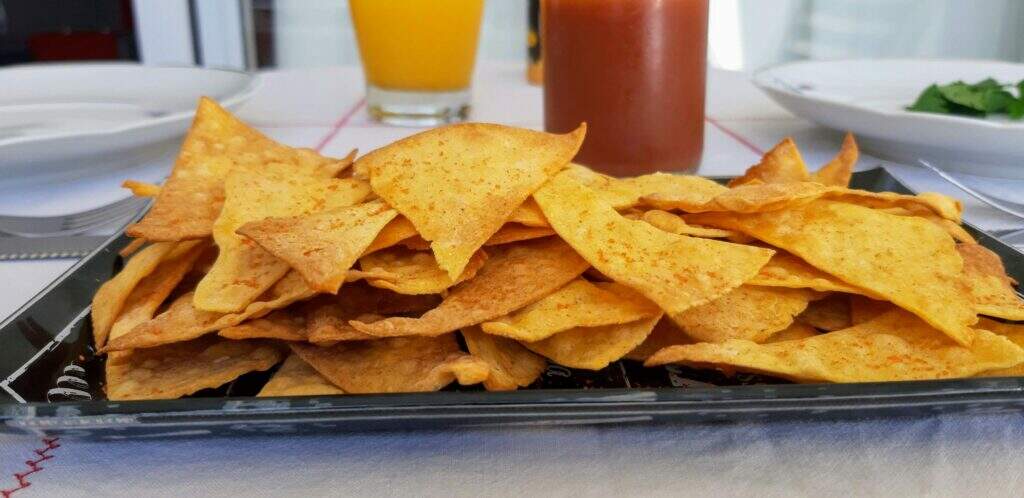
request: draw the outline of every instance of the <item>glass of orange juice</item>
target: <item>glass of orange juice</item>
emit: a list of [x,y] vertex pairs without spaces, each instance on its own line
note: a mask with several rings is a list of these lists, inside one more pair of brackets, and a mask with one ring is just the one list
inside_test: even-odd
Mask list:
[[484,0],[350,0],[350,6],[366,80],[368,112],[373,119],[390,124],[418,126],[429,126],[465,120],[470,110],[470,88]]

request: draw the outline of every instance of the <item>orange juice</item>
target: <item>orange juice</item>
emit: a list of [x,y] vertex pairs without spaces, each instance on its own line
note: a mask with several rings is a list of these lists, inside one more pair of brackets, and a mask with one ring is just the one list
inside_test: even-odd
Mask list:
[[468,88],[472,74],[484,0],[350,0],[350,7],[365,73],[369,84],[388,90],[448,91]]

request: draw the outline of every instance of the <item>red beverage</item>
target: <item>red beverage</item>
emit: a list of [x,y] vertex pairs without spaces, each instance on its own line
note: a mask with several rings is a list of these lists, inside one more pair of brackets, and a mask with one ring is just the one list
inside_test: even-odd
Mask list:
[[708,0],[542,0],[545,127],[547,131],[563,133],[573,130],[584,120],[588,125],[587,137],[576,161],[612,175],[633,175],[656,171],[695,171],[701,158],[703,142]]

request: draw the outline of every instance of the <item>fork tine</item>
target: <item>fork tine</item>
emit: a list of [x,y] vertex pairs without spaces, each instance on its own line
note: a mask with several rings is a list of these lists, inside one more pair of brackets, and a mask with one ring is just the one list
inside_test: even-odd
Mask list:
[[116,211],[125,207],[133,205],[145,200],[143,198],[129,197],[104,206],[76,213],[72,213],[64,217],[69,220],[76,220],[93,218],[97,216],[103,216],[113,211]]
[[103,224],[135,213],[145,204],[146,199],[133,199],[133,202],[122,202],[115,205],[110,205],[107,209],[83,215],[75,216],[66,218],[62,225],[68,229],[75,229]]

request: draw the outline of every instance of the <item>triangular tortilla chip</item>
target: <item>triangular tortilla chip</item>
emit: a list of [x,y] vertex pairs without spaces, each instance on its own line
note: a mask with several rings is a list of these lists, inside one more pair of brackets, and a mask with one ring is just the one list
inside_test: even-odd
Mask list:
[[542,299],[507,316],[481,324],[481,329],[486,333],[528,342],[539,341],[563,331],[578,327],[591,327],[632,322],[661,314],[661,310],[656,305],[628,287],[612,283],[592,283],[582,279],[577,279]]
[[873,299],[857,295],[849,295],[850,309],[851,325],[858,325],[871,320],[898,307],[892,303],[887,301]]
[[532,352],[513,340],[487,334],[480,331],[479,327],[474,326],[462,329],[462,335],[469,351],[472,355],[485,361],[489,367],[489,376],[483,383],[485,388],[490,391],[506,391],[528,386],[538,379],[546,367],[547,362],[540,356]]
[[752,166],[741,176],[730,181],[728,185],[732,187],[760,181],[764,183],[777,183],[806,182],[810,177],[805,164],[795,143],[791,138],[787,137],[766,153],[758,164]]
[[507,221],[510,223],[517,223],[529,227],[534,227],[543,228],[550,227],[540,208],[532,197],[526,199],[523,203],[514,210]]
[[484,245],[490,246],[506,244],[550,236],[556,233],[548,227],[532,227],[515,223],[506,223],[502,228],[487,240]]
[[344,394],[343,390],[335,386],[296,354],[292,353],[286,358],[284,362],[256,396],[261,397],[288,396],[315,396]]
[[363,271],[382,271],[396,276],[392,280],[372,279],[366,280],[372,286],[390,290],[400,294],[418,295],[423,294],[438,294],[459,283],[474,277],[487,260],[487,255],[483,250],[478,251],[464,268],[463,272],[455,282],[439,267],[432,253],[421,251],[412,251],[401,248],[392,248],[364,256],[358,260]]
[[92,300],[91,315],[94,345],[100,349],[106,342],[109,331],[133,290],[146,276],[150,275],[172,250],[176,244],[172,242],[151,244],[129,260],[118,274],[100,286]]
[[185,138],[170,177],[163,186],[153,206],[141,221],[126,228],[127,235],[155,241],[170,241],[209,237],[224,200],[224,180],[231,169],[243,169],[250,172],[259,172],[269,168],[271,163],[277,163],[293,174],[306,174],[332,178],[351,163],[354,153],[341,160],[323,157],[310,149],[295,149],[277,143],[238,120],[210,99],[204,97],[200,100],[192,126]]
[[386,225],[397,216],[397,212],[380,200],[365,203],[302,216],[282,218],[270,218],[245,224],[235,232],[248,237],[267,251],[286,262],[305,277],[310,286],[321,292],[336,293],[345,279],[346,271],[351,268],[359,257],[375,239]]
[[660,319],[661,313],[650,318],[645,318],[631,323],[590,327],[581,327],[561,332],[538,342],[522,343],[527,348],[559,364],[567,367],[594,370],[602,369],[612,362],[622,358],[644,342]]
[[491,124],[457,124],[429,130],[398,141],[363,156],[358,163],[368,171],[373,190],[413,223],[424,239],[430,241],[439,265],[453,280],[457,279],[472,256],[510,217],[514,210],[552,175],[564,167],[575,154],[583,140],[586,125],[569,134],[557,135]]
[[[975,328],[990,331],[1005,337],[1020,347],[1024,348],[1024,324],[1013,324],[1001,322],[982,317]],[[1001,377],[1008,376],[1019,377],[1024,376],[1024,361],[1018,365],[1006,368],[984,371],[975,376],[982,377]]]
[[418,232],[409,220],[403,216],[399,215],[386,225],[364,252],[364,255],[394,246],[407,239],[418,236]]
[[702,203],[729,189],[708,178],[690,175],[680,175],[660,172],[634,177],[618,178],[598,173],[582,165],[571,164],[566,174],[579,183],[591,189],[601,200],[617,210],[623,210],[643,204],[642,199],[648,196],[666,195],[674,198],[683,197],[694,203]]
[[305,341],[307,337],[305,322],[305,314],[289,310],[276,310],[264,317],[246,321],[234,326],[228,327],[219,331],[218,335],[225,338],[236,340],[259,339],[275,339],[289,341]]
[[[122,310],[110,330],[109,339],[114,340],[131,331],[136,326],[153,318],[154,314],[160,306],[191,269],[200,256],[209,246],[201,241],[185,241],[177,244],[191,247],[186,253],[172,259],[168,258],[161,262],[153,272],[141,280],[128,297]],[[97,346],[102,347],[104,343]]]
[[678,235],[684,235],[709,238],[730,238],[738,236],[737,232],[722,229],[696,226],[687,224],[683,218],[673,213],[661,210],[655,209],[647,211],[642,214],[640,219],[655,227],[664,231]]
[[811,175],[811,180],[822,184],[843,187],[848,187],[854,167],[858,161],[859,151],[856,142],[852,133],[848,132],[845,136],[841,146],[840,150],[834,158]]
[[332,383],[348,393],[383,393],[436,391],[456,380],[463,386],[482,382],[489,376],[489,368],[486,362],[460,351],[454,335],[449,334],[437,337],[406,337],[361,341],[343,342],[331,347],[322,347],[299,343],[290,343],[293,351]]
[[705,303],[737,287],[755,275],[771,256],[773,251],[762,248],[672,234],[658,229],[644,222],[625,219],[590,189],[573,180],[571,172],[564,172],[555,177],[533,195],[556,232],[593,266],[607,276],[638,291],[670,313],[680,313],[691,307]]
[[279,362],[284,357],[280,349],[271,343],[259,341],[235,341],[209,337],[155,348],[111,353],[106,362],[106,393],[109,400],[175,399],[206,388],[215,388],[227,383],[248,372],[266,370]]
[[652,331],[641,344],[625,355],[624,358],[639,361],[643,361],[658,351],[673,345],[691,344],[696,341],[687,335],[675,324],[667,317],[662,317],[655,326]]
[[721,343],[731,339],[743,339],[759,343],[765,341],[773,334],[788,327],[797,315],[807,307],[812,294],[805,289],[774,288],[743,285],[712,301],[692,308],[682,313],[669,316],[688,335],[700,341]]
[[139,325],[129,332],[108,344],[106,350],[113,351],[153,347],[161,345],[190,340],[206,334],[239,324],[249,319],[261,317],[274,310],[283,308],[295,302],[312,297],[315,293],[297,272],[288,273],[258,300],[251,303],[241,312],[228,314],[198,310],[193,305],[193,296],[191,292],[178,297],[164,312],[152,319]]
[[741,340],[731,340],[721,344],[704,343],[669,347],[650,357],[645,364],[651,366],[678,363],[699,367],[711,366],[766,374],[803,382],[862,382],[918,380],[967,377],[989,370],[1014,366],[1024,361],[1024,350],[1004,337],[980,329],[969,346],[960,346],[917,317],[902,310],[895,310],[858,326],[805,339],[764,344]]
[[573,249],[558,238],[551,237],[496,247],[487,261],[475,277],[451,289],[442,303],[419,318],[394,317],[368,324],[356,321],[350,322],[358,331],[378,336],[440,335],[503,316],[544,297],[580,275],[589,266]]
[[961,278],[963,263],[950,236],[930,222],[917,218],[891,215],[860,206],[832,201],[819,200],[796,208],[759,214],[706,213],[696,216],[702,223],[741,231],[770,244],[793,253],[812,265],[858,287],[892,302],[916,314],[960,343],[969,346],[973,333],[970,327],[977,319],[972,304]]
[[370,193],[368,184],[360,180],[324,178],[266,171],[258,175],[239,170],[230,172],[225,182],[226,199],[222,210],[214,225],[214,239],[219,249],[218,257],[213,267],[196,288],[194,305],[201,310],[228,313],[240,311],[289,271],[289,265],[235,231],[247,222],[261,220],[265,218],[299,215],[350,206],[361,201]]
[[309,341],[321,345],[332,345],[338,341],[375,339],[377,337],[357,331],[348,322],[354,320],[370,323],[387,318],[383,315],[417,315],[436,307],[441,301],[440,295],[404,295],[362,284],[345,287],[337,296],[329,295],[320,296],[312,300],[304,306]]
[[846,294],[833,294],[821,299],[812,301],[803,312],[796,317],[796,321],[824,331],[832,331],[844,329],[853,325],[850,307],[850,296]]
[[1007,320],[1024,321],[1024,302],[1013,288],[1014,281],[1006,275],[1005,269],[998,255],[978,244],[958,244],[957,249],[964,262],[964,274],[975,309],[978,313]]
[[807,288],[822,292],[841,292],[859,294],[868,294],[868,293],[814,267],[797,257],[782,251],[777,251],[765,266],[751,279],[746,283],[753,285],[772,287]]
[[162,188],[158,185],[146,182],[131,180],[126,180],[122,182],[122,187],[130,190],[134,196],[141,197],[156,197]]

